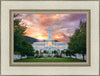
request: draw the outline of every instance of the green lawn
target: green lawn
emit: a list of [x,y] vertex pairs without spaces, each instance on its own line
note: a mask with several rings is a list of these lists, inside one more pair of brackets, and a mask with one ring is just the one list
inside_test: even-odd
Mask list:
[[84,61],[79,59],[69,58],[64,58],[52,59],[42,59],[36,58],[32,58],[30,59],[26,59],[14,60],[14,62],[86,62],[84,59]]

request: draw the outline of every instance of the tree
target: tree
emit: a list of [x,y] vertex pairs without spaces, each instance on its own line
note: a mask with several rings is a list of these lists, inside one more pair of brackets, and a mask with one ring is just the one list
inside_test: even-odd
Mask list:
[[72,56],[71,51],[72,50],[68,49],[66,51],[66,56],[70,56],[71,59],[71,54]]
[[54,54],[57,54],[57,52],[58,51],[54,50]]
[[83,58],[84,61],[84,56],[86,53],[86,22],[84,22],[80,21],[80,28],[76,30],[74,34],[70,39],[69,48],[68,46],[69,49],[74,51],[74,53],[78,53],[82,54]]
[[45,49],[44,51],[45,55],[47,52]]
[[16,52],[17,51],[21,51],[23,39],[24,39],[23,34],[23,33],[25,30],[25,28],[24,27],[20,27],[19,22],[20,24],[20,20],[14,20],[14,51]]
[[75,51],[68,49],[66,49],[66,56],[71,56],[69,57],[74,56],[75,56]]
[[37,56],[39,53],[39,51],[37,49],[36,52]]
[[22,42],[23,50],[20,52],[24,55],[31,56],[34,56],[34,50],[32,46],[29,42],[25,41]]
[[62,54],[66,54],[66,50],[62,50],[61,53]]
[[62,50],[61,53],[62,54],[66,54],[66,50]]
[[33,56],[34,54],[34,49],[31,44],[27,41],[26,41],[24,36],[24,32],[26,29],[26,28],[23,24],[23,26],[19,24],[20,22],[20,20],[16,19],[18,20],[14,20],[14,54],[16,52],[20,52],[20,53],[23,57],[25,55],[29,56]]

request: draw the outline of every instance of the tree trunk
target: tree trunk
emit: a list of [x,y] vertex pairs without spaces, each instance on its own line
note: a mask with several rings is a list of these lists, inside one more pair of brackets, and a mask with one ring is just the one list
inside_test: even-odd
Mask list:
[[83,61],[84,59],[84,53],[82,55],[83,57]]
[[76,60],[77,59],[77,55],[75,55]]
[[21,58],[22,60],[22,56],[21,54]]
[[70,57],[71,59],[71,54]]

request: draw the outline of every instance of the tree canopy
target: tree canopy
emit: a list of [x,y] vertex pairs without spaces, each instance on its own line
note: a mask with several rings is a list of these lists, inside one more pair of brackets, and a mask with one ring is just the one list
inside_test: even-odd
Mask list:
[[86,54],[86,22],[84,22],[80,21],[80,28],[78,30],[77,28],[74,34],[70,39],[69,47],[68,48],[72,50],[73,50],[74,53],[78,53],[83,55],[83,61],[84,59],[84,54]]
[[14,53],[17,52],[19,52],[23,57],[23,55],[32,56],[34,55],[34,50],[32,46],[29,42],[25,40],[24,33],[24,32],[26,28],[24,25],[20,25],[19,22],[20,24],[20,20],[16,19],[18,20],[14,20]]

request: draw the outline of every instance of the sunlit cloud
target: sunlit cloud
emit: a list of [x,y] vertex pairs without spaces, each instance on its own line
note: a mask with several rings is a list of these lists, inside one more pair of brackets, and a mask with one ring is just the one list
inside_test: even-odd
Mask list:
[[53,39],[63,42],[68,42],[70,41],[70,37],[74,34],[75,30],[79,28],[80,21],[81,19],[86,21],[86,14],[15,14],[14,20],[17,19],[21,19],[20,25],[22,26],[26,26],[27,28],[24,33],[25,33],[25,36],[27,36],[38,39],[39,40],[44,40],[48,38],[48,29],[50,25],[52,29],[52,31]]

